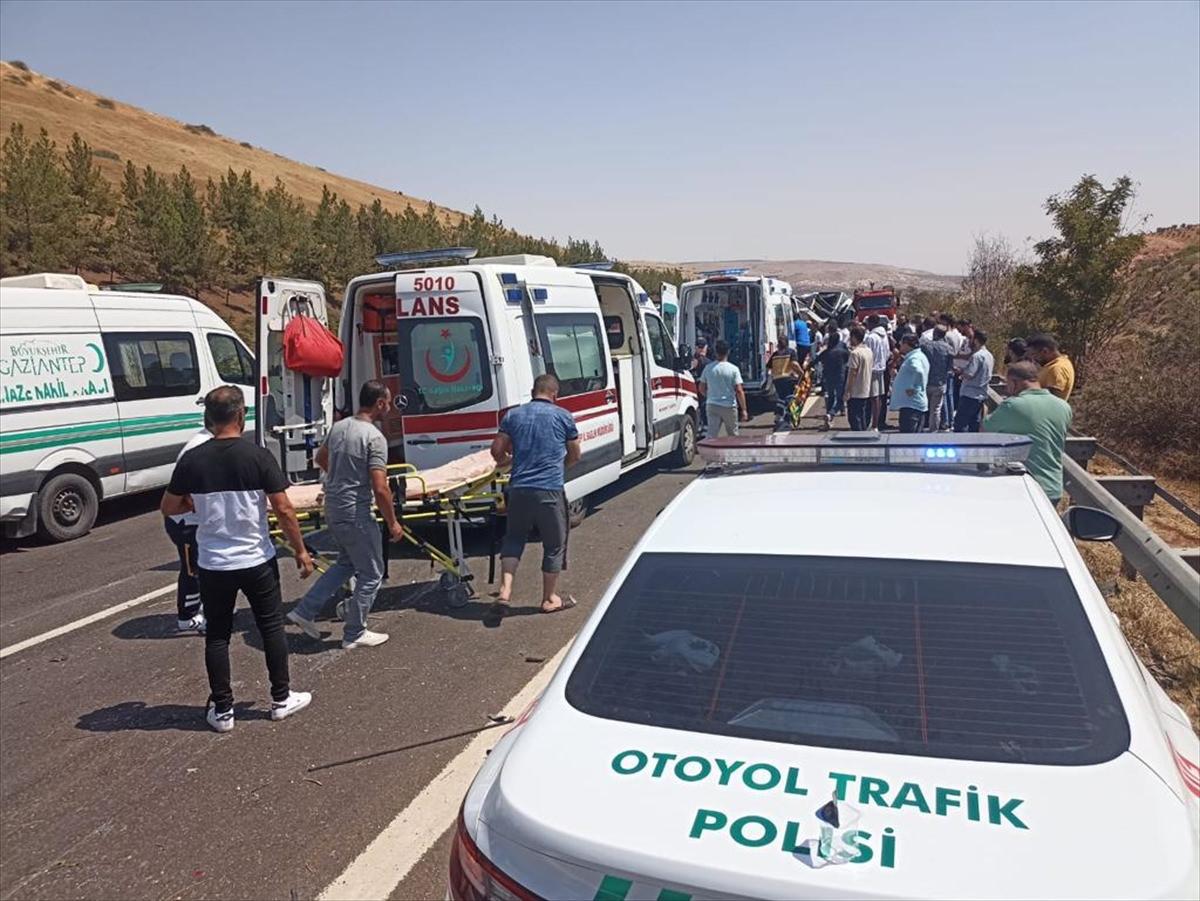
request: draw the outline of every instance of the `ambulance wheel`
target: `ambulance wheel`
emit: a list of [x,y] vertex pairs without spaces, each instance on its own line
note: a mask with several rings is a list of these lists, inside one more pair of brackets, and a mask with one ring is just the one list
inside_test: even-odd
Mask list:
[[78,473],[64,472],[51,478],[43,485],[38,494],[38,531],[44,538],[57,542],[69,541],[87,534],[94,524],[98,510],[98,496],[95,488],[88,479]]
[[697,434],[696,420],[691,414],[685,414],[681,426],[679,443],[674,455],[676,464],[680,467],[689,467],[696,456]]
[[576,528],[583,522],[587,515],[589,506],[587,498],[580,498],[568,503],[567,507],[569,528],[573,529]]

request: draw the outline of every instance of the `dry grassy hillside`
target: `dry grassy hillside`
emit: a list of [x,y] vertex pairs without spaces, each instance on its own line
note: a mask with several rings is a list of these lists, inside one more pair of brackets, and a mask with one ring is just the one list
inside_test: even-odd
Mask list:
[[[116,101],[5,62],[0,62],[0,134],[7,135],[13,122],[20,122],[32,137],[44,128],[60,148],[67,145],[75,131],[94,148],[97,163],[106,176],[119,183],[126,160],[171,174],[184,164],[202,184],[207,178],[218,179],[231,168],[239,173],[247,169],[267,188],[278,178],[304,203],[315,206],[320,200],[324,185],[345,199],[353,209],[379,199],[386,210],[398,213],[413,205],[423,212],[428,201],[394,192],[301,163],[230,137],[215,134],[203,123],[188,124]],[[447,217],[461,217],[458,211],[440,208]]]

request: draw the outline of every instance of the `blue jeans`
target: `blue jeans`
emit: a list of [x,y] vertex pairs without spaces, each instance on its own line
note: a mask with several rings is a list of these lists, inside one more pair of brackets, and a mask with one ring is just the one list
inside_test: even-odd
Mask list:
[[839,415],[843,409],[843,392],[844,382],[830,382],[823,385],[823,393],[825,402],[826,414],[833,416]]
[[969,397],[964,394],[959,396],[953,428],[954,432],[979,432],[984,400]]
[[323,573],[293,611],[306,620],[315,620],[341,587],[353,576],[355,580],[354,590],[345,603],[344,641],[356,641],[366,629],[366,618],[371,609],[383,579],[384,565],[382,537],[379,526],[374,520],[343,523],[329,522],[329,531],[339,550],[338,560]]

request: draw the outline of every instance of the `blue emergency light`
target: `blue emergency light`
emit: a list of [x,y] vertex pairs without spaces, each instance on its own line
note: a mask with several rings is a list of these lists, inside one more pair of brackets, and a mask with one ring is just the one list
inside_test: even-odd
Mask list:
[[375,261],[381,268],[390,269],[398,269],[406,266],[423,265],[433,262],[451,261],[456,262],[466,262],[478,255],[478,249],[470,247],[449,247],[418,251],[381,254],[375,257]]
[[602,260],[596,261],[570,264],[569,268],[599,271],[608,271],[614,268],[616,260]]
[[744,267],[742,268],[729,268],[705,271],[702,271],[698,274],[702,277],[731,276],[740,276],[745,274],[750,270]]
[[874,431],[858,432],[846,431],[816,435],[793,432],[781,432],[765,436],[705,439],[698,444],[698,452],[706,462],[720,464],[772,464],[818,466],[839,465],[875,466],[986,466],[1022,463],[1027,457],[1032,443],[1030,437],[1005,434],[957,434],[952,437],[929,434],[882,434]]

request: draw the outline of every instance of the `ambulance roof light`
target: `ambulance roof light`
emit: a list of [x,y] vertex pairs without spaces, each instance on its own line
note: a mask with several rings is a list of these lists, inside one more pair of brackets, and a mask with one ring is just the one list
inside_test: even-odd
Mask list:
[[432,262],[454,262],[465,263],[478,255],[478,249],[470,247],[449,247],[419,251],[390,253],[377,255],[374,260],[383,269],[396,269],[408,266],[415,266],[426,265]]
[[892,466],[1002,465],[1022,463],[1028,455],[1032,440],[1025,436],[1002,434],[958,434],[951,436],[928,434],[884,434],[868,432],[835,432],[819,435],[784,432],[763,436],[731,438],[705,439],[698,444],[698,452],[705,462],[719,464],[770,464],[820,466],[841,465]]
[[570,268],[600,271],[608,271],[613,269],[616,263],[616,260],[602,260],[596,261],[570,264]]
[[701,277],[728,276],[738,276],[746,274],[749,270],[746,266],[739,268],[727,268],[714,270],[702,271],[698,273]]

